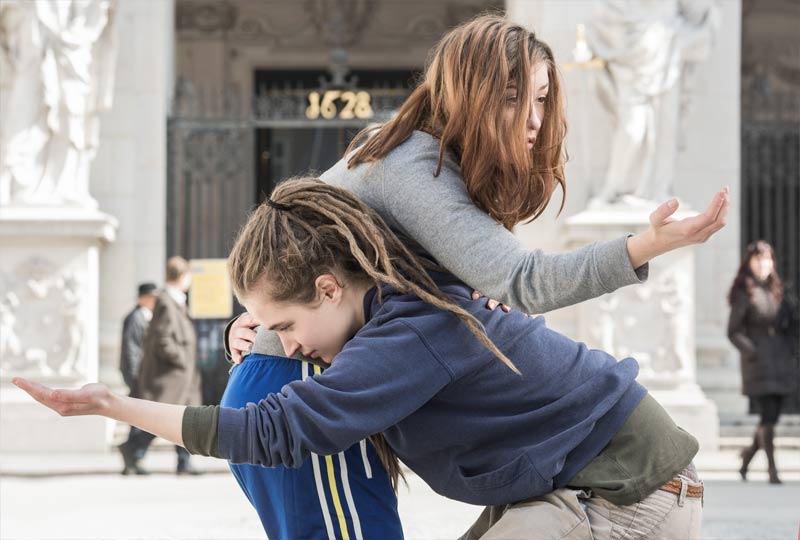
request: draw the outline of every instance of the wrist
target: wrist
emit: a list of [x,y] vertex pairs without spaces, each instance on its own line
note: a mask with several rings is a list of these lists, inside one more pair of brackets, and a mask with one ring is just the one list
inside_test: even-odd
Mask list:
[[122,421],[124,413],[124,399],[128,399],[124,396],[121,396],[109,390],[105,400],[103,400],[101,407],[101,415],[115,420]]
[[652,227],[644,231],[628,237],[626,245],[631,263],[634,269],[637,269],[650,261],[657,256],[663,254],[666,250],[662,249],[654,232]]

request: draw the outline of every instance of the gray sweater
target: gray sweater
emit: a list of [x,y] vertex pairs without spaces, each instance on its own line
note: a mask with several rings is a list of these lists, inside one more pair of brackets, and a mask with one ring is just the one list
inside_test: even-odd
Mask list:
[[[512,307],[528,313],[542,313],[588,300],[630,284],[640,283],[647,279],[649,264],[634,270],[629,259],[625,237],[591,244],[570,252],[551,254],[523,246],[518,238],[473,203],[468,194],[460,172],[460,166],[451,153],[446,152],[439,176],[434,176],[438,161],[439,139],[417,130],[409,138],[377,163],[364,164],[348,169],[345,157],[320,176],[327,183],[349,190],[377,212],[413,252],[431,257],[470,287]],[[253,352],[282,355],[283,349],[275,335],[259,328]]]
[[438,160],[439,140],[424,132],[417,131],[379,162],[360,165],[348,170],[345,157],[320,177],[324,182],[349,190],[377,212],[413,251],[431,256],[441,265],[471,287],[514,308],[531,313],[542,313],[581,302],[646,279],[648,265],[633,270],[627,251],[626,237],[592,244],[567,253],[550,254],[524,247],[518,238],[473,203],[468,194],[457,162],[452,154],[446,151],[439,177],[434,176]]

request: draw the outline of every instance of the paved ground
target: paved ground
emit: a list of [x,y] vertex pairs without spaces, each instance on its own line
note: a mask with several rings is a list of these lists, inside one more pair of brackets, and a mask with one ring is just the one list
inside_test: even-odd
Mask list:
[[[107,538],[166,539],[263,539],[263,533],[256,515],[221,461],[194,457],[198,467],[209,472],[201,477],[176,477],[172,472],[175,456],[169,449],[163,448],[148,455],[147,466],[156,473],[148,477],[122,477],[117,474],[120,459],[114,454],[80,455],[0,455],[0,539],[103,539]],[[767,485],[763,460],[755,460],[752,480],[746,484],[739,482],[735,473],[736,456],[733,451],[700,455],[697,461],[708,487],[702,538],[710,540],[796,540],[800,526],[800,451],[788,448],[779,454],[786,483],[780,487]],[[434,494],[417,477],[410,477],[410,490],[403,489],[400,495],[400,509],[407,538],[411,540],[455,539],[478,514],[479,508],[448,501]]]

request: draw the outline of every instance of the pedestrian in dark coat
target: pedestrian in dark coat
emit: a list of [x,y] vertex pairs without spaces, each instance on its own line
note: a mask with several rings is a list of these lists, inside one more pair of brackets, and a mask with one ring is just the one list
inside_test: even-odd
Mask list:
[[779,417],[784,396],[793,392],[798,382],[791,331],[793,326],[791,309],[784,300],[782,283],[776,271],[773,247],[763,241],[758,241],[749,245],[729,294],[731,312],[728,327],[728,337],[741,354],[742,393],[748,396],[760,412],[761,416],[752,444],[743,450],[740,474],[745,479],[750,461],[760,448],[767,453],[770,483],[780,483],[774,457],[774,429]]
[[[186,306],[186,294],[191,284],[192,276],[188,262],[180,257],[171,257],[167,264],[167,278],[164,290],[158,296],[151,322],[145,335],[141,366],[136,397],[171,404],[196,406],[201,404],[201,381],[196,349],[197,343],[196,334]],[[138,464],[155,436],[143,431],[132,431],[128,441],[119,447],[126,465],[123,473],[147,474]],[[190,466],[190,455],[183,447],[175,446],[178,455],[177,474],[194,474],[198,473]]]
[[145,334],[153,313],[157,298],[157,288],[155,284],[147,282],[139,284],[136,307],[127,314],[123,323],[120,362],[120,368],[124,381],[129,388],[131,396],[136,395],[143,345]]

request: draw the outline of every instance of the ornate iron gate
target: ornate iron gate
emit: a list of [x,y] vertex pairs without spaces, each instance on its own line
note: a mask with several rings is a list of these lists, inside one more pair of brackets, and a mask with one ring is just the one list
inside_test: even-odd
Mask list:
[[[330,88],[320,84],[322,70],[310,77],[308,72],[295,72],[300,81],[286,83],[289,72],[281,72],[276,84],[260,84],[250,103],[242,103],[235,89],[212,97],[196,89],[186,81],[178,81],[173,104],[173,114],[168,120],[167,256],[177,254],[189,259],[226,257],[236,234],[249,212],[281,177],[307,172],[294,169],[290,161],[276,168],[267,163],[273,158],[267,150],[270,136],[276,138],[292,130],[311,130],[317,132],[338,128],[350,136],[369,124],[386,120],[408,95],[409,79],[387,83],[374,79],[368,88]],[[204,377],[204,402],[218,402],[227,381],[227,368],[222,349],[222,332],[227,320],[208,319],[195,321],[199,344],[199,361]],[[323,170],[334,163],[312,160],[318,170]],[[309,88],[309,80],[319,86]]]
[[[793,94],[778,94],[757,88],[743,93],[741,140],[742,171],[741,234],[742,252],[748,243],[762,238],[774,246],[780,275],[785,283],[787,297],[797,309],[800,290],[800,96]],[[800,384],[785,406],[786,412],[800,413]],[[800,338],[794,343],[799,366],[796,373],[800,374]],[[800,336],[800,319],[796,331]]]

